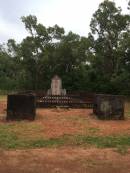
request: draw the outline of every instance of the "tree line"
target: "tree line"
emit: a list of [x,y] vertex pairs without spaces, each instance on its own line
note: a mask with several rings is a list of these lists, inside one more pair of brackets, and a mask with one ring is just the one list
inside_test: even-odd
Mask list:
[[[71,31],[66,34],[64,28],[57,25],[50,27],[46,27],[42,24],[38,22],[37,17],[32,15],[22,17],[21,19],[25,27],[28,32],[28,36],[18,43],[13,39],[9,39],[6,45],[2,44],[0,46],[0,90],[45,90],[49,88],[51,78],[56,74],[62,78],[64,87],[68,90],[78,90],[82,91],[103,93],[122,94],[130,95],[130,13],[126,14],[122,13],[122,9],[116,5],[113,1],[106,0],[100,4],[98,10],[93,15],[90,24],[90,32],[87,37],[84,37],[74,33]],[[129,10],[130,3],[128,3],[128,8]]]

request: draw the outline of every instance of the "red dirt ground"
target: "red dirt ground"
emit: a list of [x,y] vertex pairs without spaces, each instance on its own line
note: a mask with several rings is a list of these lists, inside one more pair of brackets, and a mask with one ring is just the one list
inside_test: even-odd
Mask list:
[[[99,120],[93,115],[92,114],[92,110],[90,109],[63,109],[57,108],[59,109],[38,109],[36,119],[33,123],[37,124],[42,127],[41,132],[40,130],[41,135],[42,135],[47,138],[52,138],[61,136],[66,135],[82,134],[85,135],[93,134],[98,135],[107,135],[126,134],[130,134],[130,118],[126,118],[125,120],[113,121],[107,121]],[[6,102],[4,101],[0,101],[0,117],[1,121],[0,122],[4,124],[3,119],[5,119],[6,109]]]
[[72,148],[60,148],[58,149],[43,149],[27,150],[5,151],[0,151],[0,173],[129,173],[130,171],[130,150],[127,155],[120,155],[119,153],[115,152],[110,149],[98,149],[92,148],[94,149]]
[[[72,148],[68,147],[64,147],[56,149],[34,149],[10,151],[0,149],[0,173],[105,173],[130,173],[130,149],[126,155],[122,155],[114,151],[114,149],[103,149],[91,148],[87,149],[76,147]],[[97,120],[92,114],[92,110],[80,109],[37,109],[37,116],[35,121],[29,123],[35,123],[42,127],[39,135],[43,134],[48,138],[53,137],[57,137],[61,136],[65,134],[91,134],[102,135],[125,134],[130,134],[130,118],[123,121],[105,121]],[[4,123],[3,119],[5,118],[6,108],[6,102],[2,101],[1,100],[0,105],[1,124]]]
[[47,137],[56,137],[61,136],[65,134],[87,134],[94,133],[100,135],[105,135],[124,134],[130,134],[130,119],[126,119],[125,121],[103,121],[99,120],[94,116],[92,114],[92,110],[86,109],[72,109],[68,110],[58,109],[60,110],[54,109],[40,109],[36,111],[38,115],[36,121],[42,123],[43,123],[44,133],[46,136]]

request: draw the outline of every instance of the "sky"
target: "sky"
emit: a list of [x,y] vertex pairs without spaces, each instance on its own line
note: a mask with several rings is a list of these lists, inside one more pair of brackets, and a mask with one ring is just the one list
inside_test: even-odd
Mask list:
[[[34,15],[37,17],[39,23],[41,23],[47,27],[49,26],[53,26],[57,23],[60,27],[64,27],[66,32],[73,31],[73,32],[81,35],[82,36],[87,36],[88,32],[90,31],[90,27],[89,26],[93,13],[97,10],[99,5],[103,0],[0,0],[0,43],[6,43],[8,39],[12,38],[19,42],[28,35],[23,23],[21,21],[21,16]],[[119,5],[123,10],[125,13],[127,9],[128,0],[114,0],[118,8]]]

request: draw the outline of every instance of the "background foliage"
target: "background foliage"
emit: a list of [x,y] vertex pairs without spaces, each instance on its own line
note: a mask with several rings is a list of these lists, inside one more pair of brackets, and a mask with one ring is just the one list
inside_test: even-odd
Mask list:
[[66,34],[63,28],[56,25],[52,27],[46,27],[42,24],[38,23],[36,16],[28,15],[30,16],[23,16],[21,19],[28,33],[27,37],[23,39],[21,43],[16,43],[16,41],[12,39],[8,40],[7,45],[1,44],[0,47],[0,90],[35,90],[48,89],[50,86],[50,81],[54,74],[58,74],[63,80],[64,87],[68,90],[83,90],[89,92],[123,94],[130,95],[130,15],[122,13],[121,8],[116,7],[116,4],[112,1],[106,0],[100,4],[98,10],[93,14],[90,25],[91,32],[89,33],[87,37],[81,37],[80,35],[70,32]]

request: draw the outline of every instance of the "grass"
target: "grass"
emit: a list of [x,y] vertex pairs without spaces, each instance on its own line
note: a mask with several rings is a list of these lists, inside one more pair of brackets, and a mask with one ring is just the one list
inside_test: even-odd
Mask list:
[[125,112],[125,116],[128,118],[130,118],[130,111],[126,111],[128,112]]
[[0,101],[6,101],[7,99],[7,95],[0,95]]
[[130,101],[128,100],[125,104],[125,116],[128,118],[130,118]]
[[[42,126],[39,126],[41,125],[34,123],[36,122],[32,122],[28,123],[30,122],[20,121],[22,122],[16,122],[8,124],[1,124],[0,127],[0,134],[10,135],[10,136],[14,135],[21,140],[30,139],[28,140],[39,139],[39,136],[41,139],[41,134],[43,133],[42,130]],[[1,137],[0,139],[1,141]]]
[[91,127],[87,129],[88,133],[92,135],[96,134],[96,133],[100,132],[100,129],[99,128]]
[[[47,147],[51,148],[65,146],[72,146],[87,147],[91,147],[91,146],[99,148],[117,148],[117,151],[124,152],[126,151],[125,148],[130,147],[130,136],[127,135],[123,136],[118,135],[116,136],[96,136],[74,135],[76,136],[69,135],[65,135],[58,138],[54,138],[46,139],[42,136],[34,136],[33,139],[31,134],[36,130],[40,130],[39,126],[37,125],[32,124],[28,125],[23,123],[18,123],[18,124],[10,124],[0,125],[0,148],[3,149],[19,149],[36,148]],[[30,135],[24,137],[23,133],[22,135],[17,132],[23,129],[21,128],[26,129],[26,131],[31,131]],[[19,124],[20,128],[18,125]]]
[[116,150],[114,150],[122,155],[124,155],[128,153],[128,146],[122,146],[124,147],[120,146],[117,146]]
[[[87,130],[88,131],[87,135],[65,135],[58,138],[52,138],[48,139],[44,137],[44,128],[39,124],[35,122],[36,121],[30,123],[22,121],[23,122],[18,122],[10,123],[0,124],[0,148],[3,149],[23,149],[34,148],[49,147],[51,148],[65,146],[70,146],[87,147],[108,148],[116,148],[116,151],[122,154],[125,154],[130,146],[130,135],[125,135],[105,136],[98,136],[98,132],[100,132],[99,128],[92,127],[88,127]],[[71,116],[65,121],[74,121],[83,122],[87,119]],[[127,117],[129,117],[130,113],[130,103],[127,102],[126,106],[126,110],[125,112]],[[0,101],[2,100],[6,100],[6,96],[0,96]]]
[[115,148],[120,146],[124,147],[122,146],[130,146],[130,136],[104,136],[106,137],[98,136],[77,136],[77,141],[76,145],[80,145],[84,146],[86,145],[90,145],[100,148]]
[[[24,123],[18,123],[20,127],[16,124],[14,124],[0,125],[0,148],[3,149],[18,149],[33,148],[50,147],[56,147],[64,144],[64,138],[50,139],[44,139],[43,137],[33,136],[32,138],[32,132],[33,134],[36,130],[40,130],[39,126],[37,124],[37,126],[30,124],[30,126],[25,123],[25,126]],[[25,129],[26,127],[26,132],[24,132],[23,130],[21,134],[17,132],[20,132],[20,129]],[[26,137],[24,133],[28,133],[29,130],[29,133]],[[18,127],[18,129],[16,128]],[[31,134],[30,132],[31,130]]]

